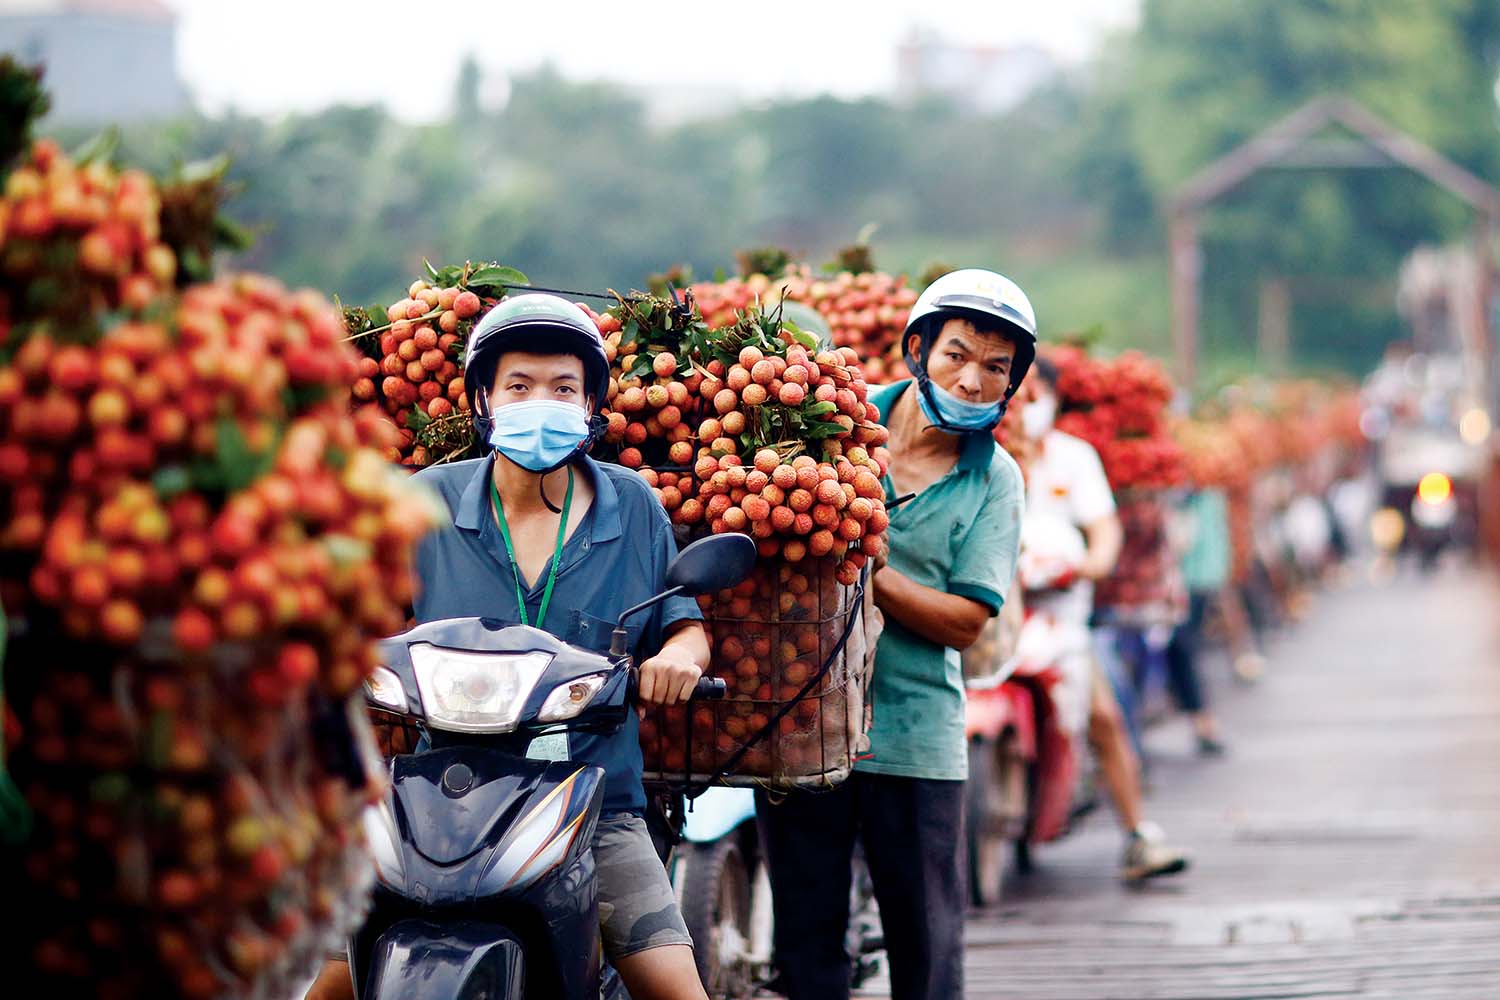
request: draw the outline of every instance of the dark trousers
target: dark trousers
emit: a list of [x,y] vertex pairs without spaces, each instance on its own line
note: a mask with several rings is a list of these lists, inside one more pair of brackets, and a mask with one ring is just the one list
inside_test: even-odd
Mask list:
[[963,921],[965,902],[963,840],[964,783],[856,773],[837,789],[827,793],[794,792],[773,805],[763,793],[757,793],[757,811],[773,892],[775,958],[790,1000],[842,1000],[849,997],[851,965],[845,941],[850,909],[851,861],[856,841],[863,847],[883,925],[893,1000],[957,1000],[963,995]]
[[1203,624],[1210,595],[1205,592],[1193,592],[1190,596],[1188,618],[1175,629],[1165,652],[1168,685],[1181,710],[1188,713],[1201,712],[1206,706],[1198,669],[1198,659]]

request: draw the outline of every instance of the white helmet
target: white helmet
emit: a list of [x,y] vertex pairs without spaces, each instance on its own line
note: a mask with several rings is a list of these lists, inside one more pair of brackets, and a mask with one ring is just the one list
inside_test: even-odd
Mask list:
[[[969,268],[949,272],[931,283],[914,304],[903,334],[903,355],[909,369],[925,384],[925,359],[942,322],[929,322],[931,318],[969,318],[992,328],[998,322],[1001,329],[1015,341],[1016,352],[1004,401],[1009,400],[1021,383],[1035,359],[1037,326],[1034,311],[1026,295],[1013,281],[995,272],[983,269]],[[910,349],[910,334],[921,333],[920,358],[914,357]]]

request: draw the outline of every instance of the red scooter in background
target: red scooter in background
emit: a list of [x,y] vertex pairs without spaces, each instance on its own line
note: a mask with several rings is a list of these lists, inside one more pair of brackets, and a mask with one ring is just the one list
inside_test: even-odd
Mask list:
[[967,680],[966,727],[969,750],[966,820],[971,902],[980,907],[996,905],[1002,895],[1008,847],[1020,872],[1031,870],[1030,845],[1053,841],[1065,834],[1073,816],[1079,769],[1081,721],[1075,714],[1087,711],[1087,691],[1080,692],[1076,665],[1069,658],[1090,656],[1087,628],[1058,621],[1037,598],[1069,587],[1084,552],[1082,535],[1066,524],[1033,524],[1029,518],[1017,572],[1017,582],[1027,595],[1028,606],[1011,655],[992,674]]

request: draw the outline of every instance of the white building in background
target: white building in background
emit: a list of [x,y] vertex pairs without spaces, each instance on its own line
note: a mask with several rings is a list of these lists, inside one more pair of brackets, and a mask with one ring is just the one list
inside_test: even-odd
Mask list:
[[25,64],[44,64],[43,83],[52,98],[51,122],[88,125],[168,118],[187,112],[191,106],[188,92],[178,75],[176,56],[177,14],[160,0],[0,0],[0,52],[14,55]]
[[946,41],[932,31],[913,28],[897,49],[896,97],[902,101],[933,96],[947,97],[968,110],[987,113],[999,113],[1011,109],[1060,72],[1058,61],[1045,50],[1033,45],[999,46],[967,45]]

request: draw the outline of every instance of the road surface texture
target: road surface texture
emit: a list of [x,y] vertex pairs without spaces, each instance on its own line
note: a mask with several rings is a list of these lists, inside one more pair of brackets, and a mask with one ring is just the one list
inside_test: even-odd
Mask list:
[[[1066,840],[1036,849],[1037,871],[1011,880],[1003,907],[971,917],[967,931],[967,996],[1032,1000],[1231,1000],[1352,997],[1362,1000],[1500,1000],[1500,586],[1475,570],[1450,567],[1426,578],[1412,573],[1384,582],[1354,583],[1317,596],[1306,619],[1270,640],[1267,675],[1253,687],[1232,683],[1221,657],[1210,655],[1217,705],[1231,753],[1220,760],[1198,760],[1186,725],[1177,719],[1153,728],[1146,738],[1152,762],[1148,814],[1195,854],[1191,872],[1137,891],[1122,887],[1115,878],[1120,839],[1108,809],[1098,809]],[[881,984],[862,995],[883,997]]]

